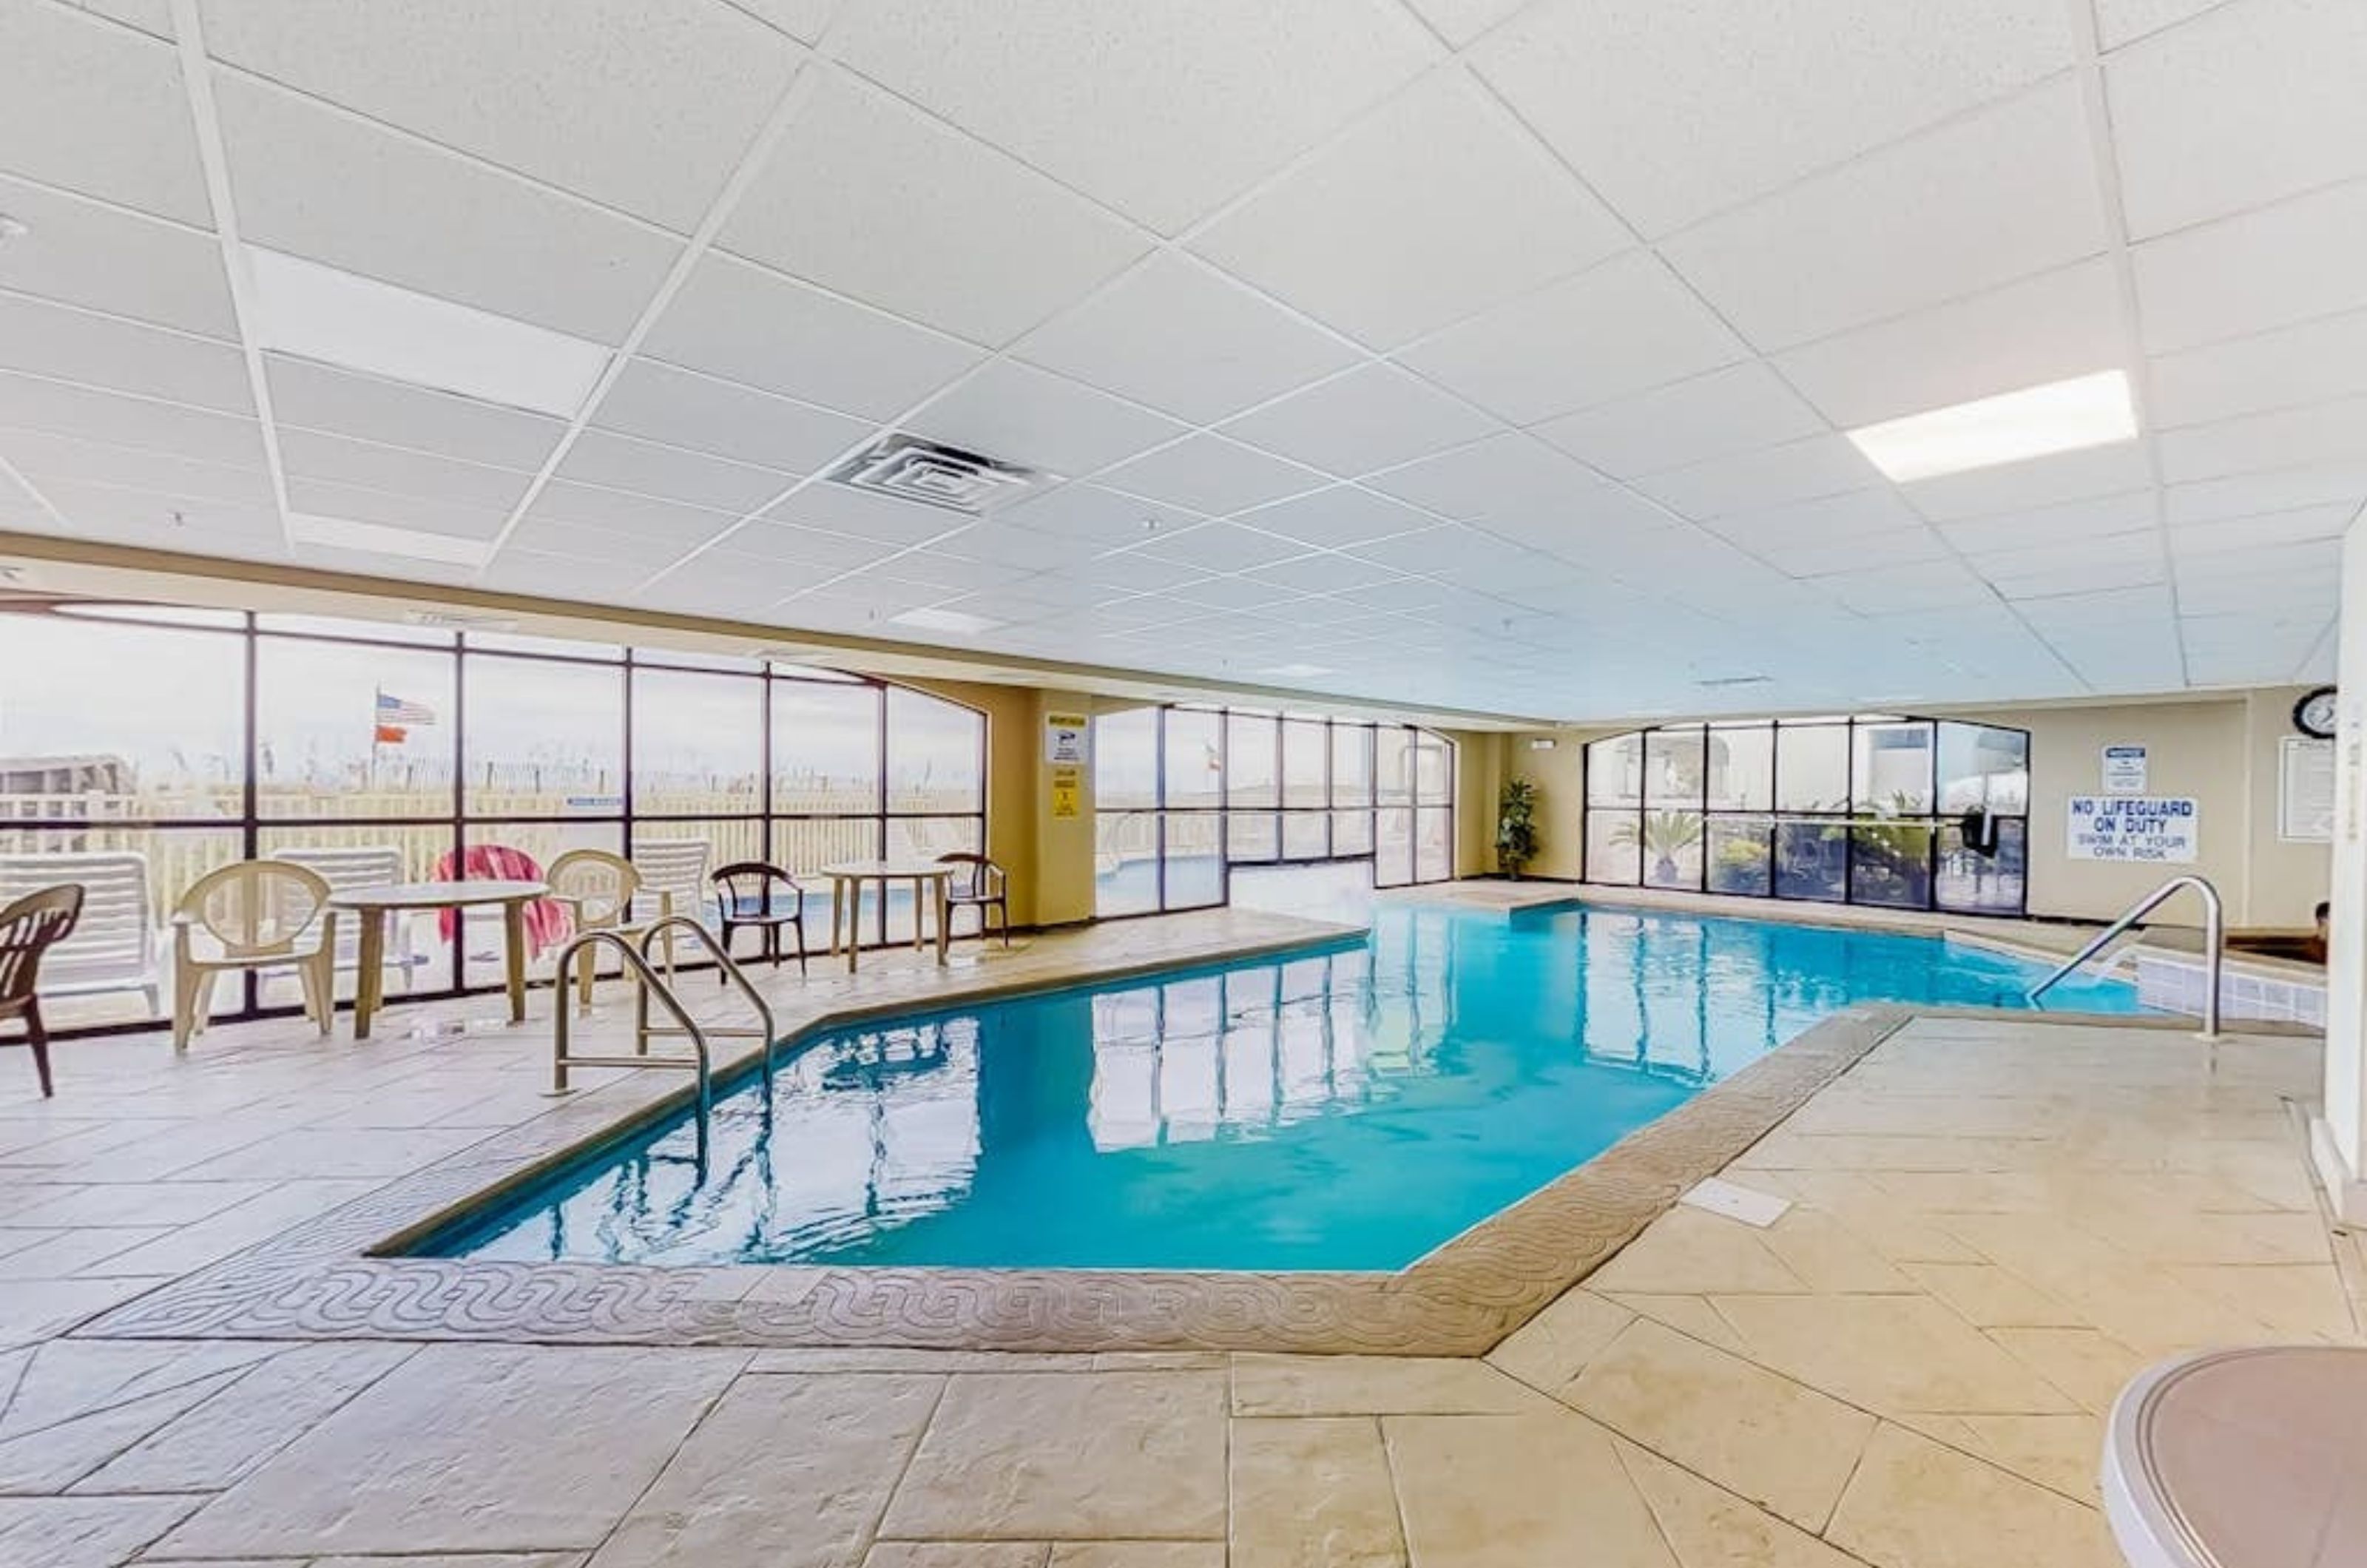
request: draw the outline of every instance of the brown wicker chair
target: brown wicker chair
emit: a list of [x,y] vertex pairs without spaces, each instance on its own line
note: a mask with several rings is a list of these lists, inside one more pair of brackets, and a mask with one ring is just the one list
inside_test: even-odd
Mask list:
[[982,942],[989,934],[988,909],[994,910],[1005,947],[1011,943],[1011,931],[1007,894],[1007,875],[1003,869],[984,855],[967,852],[950,852],[937,856],[938,863],[958,867],[947,883],[946,915],[949,924],[954,911],[966,907],[979,911],[979,934]]
[[54,1095],[46,1033],[37,992],[41,958],[49,949],[71,934],[81,915],[85,890],[78,885],[67,884],[45,888],[28,895],[0,909],[0,1019],[17,1018],[24,1024],[43,1099]]

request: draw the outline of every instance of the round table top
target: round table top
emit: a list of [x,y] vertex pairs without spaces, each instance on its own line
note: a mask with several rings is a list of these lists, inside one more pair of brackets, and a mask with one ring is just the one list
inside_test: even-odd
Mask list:
[[931,862],[906,862],[878,860],[838,863],[819,868],[820,874],[836,879],[909,879],[950,877],[957,867]]
[[337,907],[368,909],[446,908],[481,904],[521,902],[548,897],[549,884],[540,881],[485,879],[388,885],[333,891],[327,902]]

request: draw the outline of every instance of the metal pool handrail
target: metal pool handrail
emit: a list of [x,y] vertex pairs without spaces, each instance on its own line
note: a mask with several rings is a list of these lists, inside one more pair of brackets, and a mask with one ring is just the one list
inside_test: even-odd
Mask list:
[[2224,914],[2222,898],[2211,882],[2198,874],[2187,874],[2172,877],[2146,896],[2027,993],[2025,999],[2035,1005],[2048,990],[2071,975],[2149,913],[2180,891],[2191,888],[2201,896],[2204,908],[2205,993],[2203,1002],[2203,1025],[2201,1039],[2216,1039],[2220,1034],[2222,975],[2224,964]]
[[[568,1070],[572,1066],[630,1067],[666,1066],[692,1068],[696,1074],[698,1137],[703,1154],[712,1100],[709,1037],[643,956],[622,934],[609,929],[579,933],[560,951],[556,967],[553,1093],[569,1093]],[[640,1026],[636,1055],[630,1056],[579,1055],[570,1052],[572,1009],[566,1004],[569,983],[575,961],[592,962],[589,950],[604,945],[614,947],[639,984],[640,998],[638,1007]],[[672,1032],[688,1035],[694,1046],[693,1059],[651,1055],[647,1050],[646,998],[654,992],[680,1026]]]
[[[725,981],[735,988],[758,1016],[757,1027],[706,1027],[704,1033],[708,1038],[755,1038],[763,1040],[762,1072],[767,1090],[772,1086],[774,1051],[779,1032],[773,1010],[708,928],[686,914],[661,918],[644,930],[638,940],[646,973],[651,952],[661,935],[676,930],[689,931],[715,960]],[[638,1048],[645,1055],[651,1036],[685,1033],[683,1029],[651,1025],[648,1020],[648,989],[644,986],[638,998],[636,1021]],[[683,1015],[678,1006],[673,1010],[678,1019]]]

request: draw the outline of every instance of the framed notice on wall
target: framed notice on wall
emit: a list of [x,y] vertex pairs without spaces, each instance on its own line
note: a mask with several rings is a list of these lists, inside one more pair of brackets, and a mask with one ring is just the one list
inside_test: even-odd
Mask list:
[[2287,736],[2280,742],[2279,839],[2290,842],[2329,842],[2333,840],[2337,800],[2335,745],[2334,741]]
[[2067,858],[2078,860],[2169,864],[2191,863],[2198,853],[2199,811],[2197,801],[2188,797],[2076,795],[2069,797]]

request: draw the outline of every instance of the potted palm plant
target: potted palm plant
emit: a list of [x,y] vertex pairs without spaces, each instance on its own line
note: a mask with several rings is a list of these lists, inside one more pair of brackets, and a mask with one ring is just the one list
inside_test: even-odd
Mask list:
[[1612,842],[1621,847],[1635,847],[1654,861],[1649,883],[1659,886],[1675,882],[1678,876],[1677,857],[1692,850],[1702,840],[1703,821],[1700,814],[1671,810],[1644,812],[1640,822],[1623,822],[1615,830]]
[[1533,781],[1517,778],[1506,780],[1500,794],[1500,815],[1495,841],[1499,863],[1512,880],[1518,880],[1525,864],[1535,858],[1540,845],[1535,818],[1538,796],[1537,787]]

